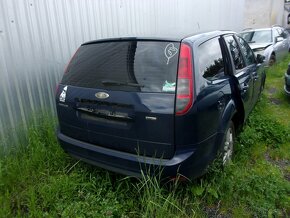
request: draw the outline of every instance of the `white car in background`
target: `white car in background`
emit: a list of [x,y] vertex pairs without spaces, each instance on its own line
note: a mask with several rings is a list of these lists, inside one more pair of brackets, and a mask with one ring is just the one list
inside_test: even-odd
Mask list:
[[256,29],[247,29],[241,32],[240,36],[246,40],[256,55],[259,54],[265,56],[265,63],[268,65],[273,65],[277,61],[281,60],[290,50],[290,36],[287,30],[280,26],[275,25],[270,28]]

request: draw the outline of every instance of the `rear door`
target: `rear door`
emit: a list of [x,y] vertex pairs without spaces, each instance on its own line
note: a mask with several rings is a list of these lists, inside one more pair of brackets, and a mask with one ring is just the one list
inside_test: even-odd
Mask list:
[[[174,121],[176,76],[180,42],[138,40],[123,40],[121,41],[110,41],[91,43],[82,45],[69,66],[68,71],[64,76],[61,83],[63,87],[67,87],[65,103],[67,107],[59,106],[60,125],[73,129],[78,129],[84,134],[78,139],[83,140],[86,132],[87,136],[85,140],[93,144],[125,152],[157,157],[169,158],[173,156],[174,150]],[[72,137],[80,137],[67,132]]]
[[198,60],[196,72],[196,81],[200,81],[196,85],[198,96],[197,100],[198,102],[198,111],[197,124],[201,124],[196,131],[201,135],[201,139],[203,140],[215,134],[219,126],[222,115],[225,108],[227,104],[231,97],[230,78],[230,77],[225,66],[225,59],[226,55],[222,51],[220,43],[220,36],[219,36],[204,42],[198,46]]
[[241,96],[244,106],[245,113],[245,117],[246,119],[253,106],[252,101],[254,91],[253,74],[253,66],[247,66],[244,61],[244,59],[241,52],[237,42],[234,36],[232,35],[225,35],[224,38],[232,58],[232,59],[235,69],[234,73],[236,78],[238,79],[240,92]]

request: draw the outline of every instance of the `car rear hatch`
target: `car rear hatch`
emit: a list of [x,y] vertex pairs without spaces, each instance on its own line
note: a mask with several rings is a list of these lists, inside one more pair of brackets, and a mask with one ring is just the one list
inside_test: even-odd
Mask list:
[[174,153],[174,132],[175,92],[179,49],[180,43],[171,41],[142,40],[132,39],[122,40],[99,41],[83,44],[78,50],[70,62],[64,75],[56,95],[57,107],[60,127],[60,131],[65,135],[100,146],[125,152],[155,157],[170,158]]

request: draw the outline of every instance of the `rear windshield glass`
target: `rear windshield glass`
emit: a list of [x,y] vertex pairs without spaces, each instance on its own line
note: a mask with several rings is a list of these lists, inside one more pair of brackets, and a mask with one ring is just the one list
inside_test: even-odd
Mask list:
[[90,88],[100,88],[112,90],[149,92],[175,92],[179,47],[179,43],[154,41],[120,41],[118,42],[106,42],[93,44],[89,44],[81,46],[68,68],[67,72],[62,79],[62,84]]

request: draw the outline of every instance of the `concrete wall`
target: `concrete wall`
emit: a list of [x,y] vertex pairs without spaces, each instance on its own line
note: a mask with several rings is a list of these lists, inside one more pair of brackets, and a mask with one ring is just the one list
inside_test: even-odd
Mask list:
[[244,25],[243,23],[244,28],[260,28],[267,27],[271,26],[275,24],[282,25],[285,23],[284,18],[284,0],[245,0],[244,21]]

